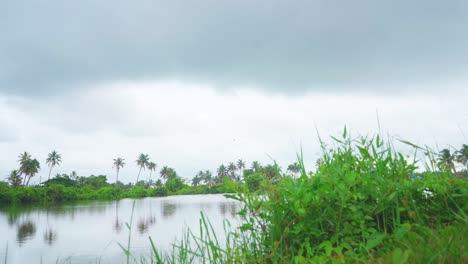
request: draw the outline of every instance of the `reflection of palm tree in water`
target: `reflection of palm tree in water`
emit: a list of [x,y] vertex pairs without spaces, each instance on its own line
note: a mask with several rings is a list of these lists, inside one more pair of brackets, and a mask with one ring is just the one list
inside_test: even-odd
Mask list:
[[46,212],[46,219],[47,227],[45,231],[43,236],[44,240],[45,243],[50,246],[56,241],[57,237],[57,232],[50,227],[49,220],[49,207],[47,207]]
[[119,217],[118,210],[119,201],[116,201],[115,204],[115,208],[116,212],[115,210],[116,216],[115,221],[113,226],[115,231],[118,233],[120,233],[122,229],[123,225],[122,221],[119,221]]
[[176,208],[176,204],[167,203],[163,203],[162,213],[165,218],[168,218],[174,215],[175,212],[177,207]]
[[57,232],[50,228],[47,228],[44,234],[44,239],[45,243],[49,245],[50,246],[56,241],[57,237]]
[[149,228],[150,227],[156,223],[156,218],[152,213],[152,205],[153,204],[149,203],[149,217],[144,217],[140,218],[138,222],[137,227],[141,235],[147,232]]
[[219,207],[220,212],[224,217],[226,213],[226,203],[221,203],[220,202]]
[[34,236],[36,232],[36,227],[34,223],[30,220],[29,219],[22,223],[23,224],[18,225],[17,232],[17,241],[19,246],[20,246],[28,239]]

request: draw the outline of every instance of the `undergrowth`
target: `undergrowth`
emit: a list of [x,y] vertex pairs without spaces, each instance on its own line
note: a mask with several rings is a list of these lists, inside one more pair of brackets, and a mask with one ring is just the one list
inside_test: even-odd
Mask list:
[[151,239],[152,252],[150,257],[133,261],[145,263],[375,263],[467,263],[467,200],[468,192],[466,180],[457,178],[450,170],[437,169],[418,172],[416,156],[408,157],[394,150],[391,144],[385,144],[379,136],[353,139],[345,131],[341,138],[333,138],[336,147],[330,148],[322,142],[323,154],[316,172],[306,173],[302,156],[298,157],[301,175],[297,178],[278,173],[281,177],[263,179],[260,190],[253,192],[244,184],[235,185],[237,192],[226,196],[241,202],[243,206],[239,213],[243,220],[241,227],[233,228],[226,222],[225,235],[226,239],[220,242],[205,215],[201,215],[199,236],[195,236],[191,230],[186,231],[183,239],[174,244],[171,252],[158,252]]

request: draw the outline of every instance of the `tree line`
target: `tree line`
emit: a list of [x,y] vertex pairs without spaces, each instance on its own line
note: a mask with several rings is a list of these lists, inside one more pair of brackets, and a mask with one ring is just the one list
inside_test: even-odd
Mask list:
[[[256,173],[261,173],[267,178],[271,179],[279,175],[281,168],[275,164],[268,164],[263,166],[257,161],[253,161],[248,168],[244,160],[240,159],[235,162],[229,162],[227,165],[223,164],[219,165],[214,173],[209,170],[201,170],[192,178],[190,183],[192,186],[207,185],[210,187],[214,184],[222,184],[224,179],[227,178],[234,182],[240,182],[244,181],[244,177]],[[154,172],[156,172],[158,165],[150,159],[149,155],[141,153],[135,161],[139,169],[136,178],[135,185],[147,183],[150,185],[161,186],[169,179],[174,178],[179,178],[174,168],[167,166],[163,166],[159,172],[160,179],[153,181],[152,177]],[[37,175],[41,169],[40,162],[25,151],[18,156],[18,161],[19,167],[11,171],[7,179],[11,186],[28,186],[31,179]],[[462,144],[461,148],[452,152],[451,150],[446,148],[441,150],[437,155],[438,166],[447,168],[452,170],[455,175],[460,175],[456,168],[456,163],[468,169],[468,145]],[[45,161],[49,169],[47,181],[49,181],[54,167],[59,166],[62,161],[62,155],[54,149],[48,155]],[[121,169],[126,166],[125,159],[117,156],[113,161],[112,165],[116,172],[115,183],[119,183],[119,174]],[[299,163],[295,162],[287,166],[286,172],[293,176],[297,176],[300,172],[300,168]],[[140,176],[147,169],[149,173],[147,179],[140,182]],[[62,174],[73,179],[78,179],[78,174],[74,171],[70,175]],[[44,184],[40,175],[39,177],[39,183]],[[316,166],[320,166],[320,160],[317,160]],[[55,175],[60,177],[60,174]]]

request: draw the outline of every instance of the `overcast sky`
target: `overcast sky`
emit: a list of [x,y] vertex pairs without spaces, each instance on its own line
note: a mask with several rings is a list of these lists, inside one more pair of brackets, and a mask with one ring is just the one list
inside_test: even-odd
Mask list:
[[468,1],[395,0],[391,1],[360,0],[352,1],[323,0],[291,1],[260,0],[252,1],[187,0],[155,1],[86,0],[78,1],[18,1],[0,2],[0,180],[17,167],[17,155],[26,150],[42,162],[42,176],[48,175],[45,160],[47,153],[55,149],[63,155],[63,164],[54,172],[69,173],[74,169],[79,175],[106,174],[113,180],[112,159],[124,157],[128,165],[121,172],[123,181],[133,181],[138,171],[135,161],[139,153],[146,153],[159,165],[173,166],[184,178],[192,178],[198,170],[215,170],[217,165],[242,158],[250,164],[254,159],[266,164],[273,158],[285,167],[294,160],[301,145],[310,168],[319,154],[316,128],[323,138],[338,134],[346,124],[354,135],[378,133],[377,111],[383,134],[439,148],[467,143],[468,119]]

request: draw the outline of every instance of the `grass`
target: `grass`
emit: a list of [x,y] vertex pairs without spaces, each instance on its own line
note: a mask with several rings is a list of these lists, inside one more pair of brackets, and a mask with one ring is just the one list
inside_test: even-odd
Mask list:
[[[200,236],[196,236],[188,229],[183,239],[174,244],[172,252],[159,252],[151,239],[152,257],[138,261],[144,263],[358,263],[468,263],[467,236],[468,185],[466,180],[457,178],[449,170],[437,169],[418,172],[416,155],[411,159],[394,150],[392,144],[385,144],[379,136],[352,139],[345,131],[341,138],[333,138],[336,147],[330,148],[322,142],[323,155],[317,171],[313,173],[306,173],[303,160],[299,155],[301,177],[295,178],[277,172],[275,177],[264,177],[260,190],[252,192],[246,185],[236,184],[237,193],[227,196],[242,203],[243,207],[239,214],[244,219],[239,229],[225,228],[226,238],[222,243],[203,214],[200,220]],[[414,180],[414,175],[418,175],[418,180]]]

